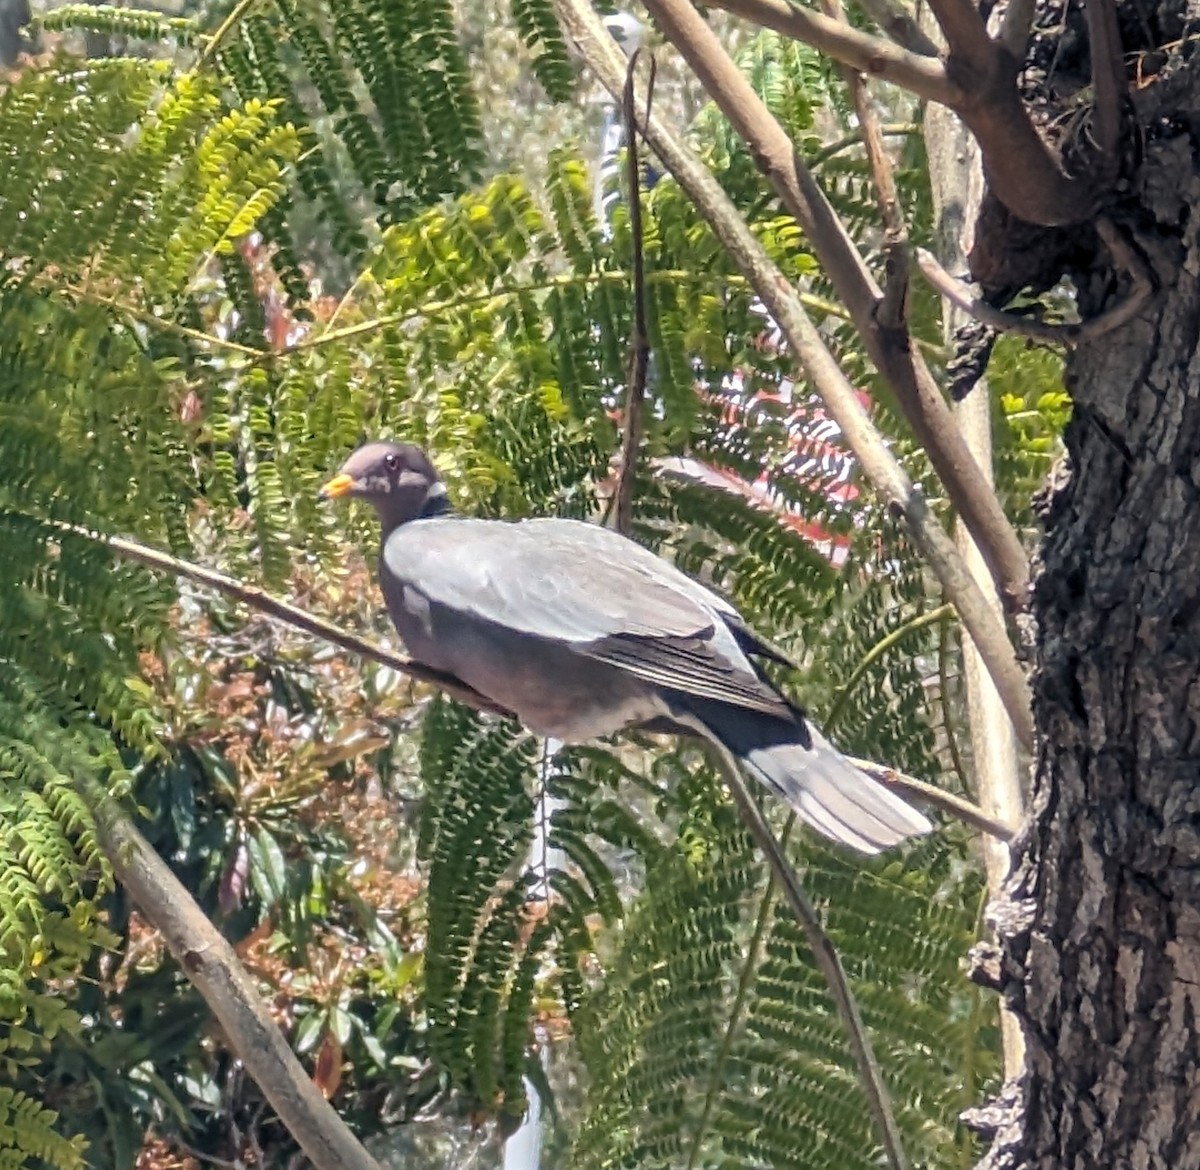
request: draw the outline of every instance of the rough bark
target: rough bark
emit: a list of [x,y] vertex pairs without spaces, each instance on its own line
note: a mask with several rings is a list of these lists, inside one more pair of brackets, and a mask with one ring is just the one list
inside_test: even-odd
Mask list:
[[[1196,222],[1200,199],[1196,110],[1200,88],[1193,82],[1167,121],[1148,128],[1143,161],[1127,204],[1113,213],[1154,271],[1161,290],[1133,323],[1075,351],[1066,382],[1075,402],[1065,458],[1045,496],[1046,535],[1032,602],[1039,635],[1034,707],[1039,745],[1030,822],[1017,842],[1007,899],[994,908],[1005,938],[1002,952],[983,964],[1025,1024],[1028,1058],[1025,1077],[979,1118],[996,1136],[985,1166],[1072,1170],[1102,1167],[1189,1170],[1200,1167],[1200,359],[1200,246]],[[1092,314],[1123,291],[1111,269],[1081,275],[1081,309]]]

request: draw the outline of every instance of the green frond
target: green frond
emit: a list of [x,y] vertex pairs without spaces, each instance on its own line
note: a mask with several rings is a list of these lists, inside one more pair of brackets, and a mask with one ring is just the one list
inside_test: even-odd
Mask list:
[[0,1085],[0,1166],[8,1170],[24,1170],[30,1157],[39,1159],[45,1164],[64,1170],[75,1170],[84,1166],[86,1143],[80,1138],[64,1138],[55,1130],[56,1114],[22,1092]]
[[535,75],[553,101],[569,101],[574,94],[576,77],[567,52],[566,45],[551,3],[547,0],[512,0],[512,11],[518,31],[526,45],[533,53],[532,64]]
[[529,737],[509,723],[486,725],[468,711],[439,699],[426,718],[422,742],[422,771],[427,794],[423,817],[423,855],[429,860],[429,927],[425,975],[431,1051],[456,1082],[490,1105],[504,1076],[498,1068],[504,991],[513,977],[526,892],[518,874],[532,839],[533,802],[523,783],[535,759],[535,745]]
[[[571,1160],[580,1166],[873,1166],[879,1147],[838,1016],[788,908],[763,894],[762,873],[726,832],[715,839],[703,825],[691,827],[692,858],[676,853],[648,874],[645,891],[630,911],[608,978],[575,1020],[594,1086]],[[910,1158],[924,1166],[967,1166],[973,1155],[970,1140],[956,1125],[957,1112],[996,1074],[995,1034],[979,1026],[987,1016],[978,992],[962,982],[958,962],[972,937],[981,889],[977,879],[962,881],[944,844],[924,847],[914,857],[866,866],[810,842],[803,847],[803,881],[828,920],[828,930],[842,957],[895,1102]]]
[[200,32],[194,20],[182,17],[169,17],[147,9],[129,8],[112,5],[65,4],[41,15],[38,19],[38,25],[47,31],[60,32],[73,30],[111,36],[128,37],[146,41],[170,41],[184,47],[194,46],[200,39]]

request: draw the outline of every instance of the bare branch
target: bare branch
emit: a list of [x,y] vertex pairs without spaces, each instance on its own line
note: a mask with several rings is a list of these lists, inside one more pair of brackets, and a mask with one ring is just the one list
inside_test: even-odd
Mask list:
[[194,72],[199,72],[213,63],[224,43],[257,2],[257,0],[239,0],[225,18],[206,43],[194,67]]
[[[842,72],[851,93],[884,229],[886,272],[884,291],[876,310],[876,319],[884,330],[894,333],[907,327],[907,312],[910,271],[909,238],[895,183],[894,172],[884,142],[883,132],[863,74],[843,65]],[[822,7],[830,17],[846,23],[841,0],[822,0]]]
[[1029,35],[1036,9],[1036,0],[1009,0],[1003,14],[999,37],[999,41],[1015,60],[1023,61],[1027,51]]
[[711,0],[714,6],[801,41],[825,53],[833,59],[867,74],[893,83],[922,98],[953,106],[965,99],[961,90],[950,81],[941,62],[845,25],[841,22],[781,0]]
[[350,652],[437,687],[458,701],[477,710],[509,717],[513,714],[499,706],[453,677],[385,649],[320,618],[257,587],[247,585],[229,576],[127,539],[94,532],[81,527],[63,525],[64,530],[105,545],[120,557],[204,586],[325,640]]
[[1145,264],[1107,217],[1100,217],[1095,223],[1096,231],[1108,248],[1115,265],[1129,277],[1131,287],[1125,297],[1099,315],[1086,321],[1056,324],[999,309],[978,299],[968,285],[948,273],[931,253],[923,249],[917,249],[918,268],[930,285],[958,309],[982,323],[998,330],[1025,336],[1049,344],[1072,346],[1106,335],[1127,323],[1139,312],[1154,290],[1153,280]]
[[933,785],[869,760],[846,757],[858,768],[879,780],[883,785],[901,796],[914,798],[940,810],[1000,842],[1008,843],[1016,832],[1016,826],[1003,819],[989,814],[973,803]]
[[977,298],[967,284],[948,273],[929,251],[918,248],[916,253],[919,270],[933,289],[962,312],[974,319],[997,330],[1017,334],[1050,344],[1067,345],[1076,339],[1080,326],[1076,323],[1053,324],[1036,318],[999,309]]
[[[670,125],[653,114],[643,127],[646,140],[686,192],[759,295],[785,337],[790,350],[815,387],[869,479],[898,515],[904,517],[916,546],[929,563],[968,630],[983,649],[988,668],[1025,743],[1032,745],[1033,728],[1028,687],[1003,626],[997,621],[950,539],[869,419],[855,391],[805,311],[800,298],[751,231],[719,183]],[[622,57],[587,0],[555,0],[555,8],[565,31],[604,86],[616,96],[623,89],[625,70]]]
[[809,44],[842,63],[905,88],[913,94],[955,109],[981,144],[989,185],[1003,204],[1024,221],[1051,227],[1083,222],[1093,214],[1102,188],[1090,177],[1069,177],[1031,122],[1016,87],[1018,61],[1001,45],[991,42],[969,0],[938,0],[938,7],[960,43],[944,65],[780,0],[710,0],[714,5]]
[[861,6],[889,39],[911,52],[936,59],[939,55],[939,48],[925,32],[901,0],[861,0]]
[[[825,162],[851,147],[860,145],[862,141],[861,134],[853,133],[823,146],[808,157],[805,161],[812,172],[816,173]],[[921,128],[918,123],[886,123],[881,126],[881,132],[884,137],[906,137],[917,134]]]
[[977,68],[990,68],[995,55],[996,47],[989,36],[986,27],[978,9],[972,0],[928,0],[929,8],[944,36],[951,55],[972,64]]
[[823,927],[819,915],[800,884],[795,872],[757,804],[748,790],[734,759],[726,750],[714,744],[713,753],[719,764],[726,784],[738,805],[747,828],[767,860],[769,867],[806,939],[847,1032],[860,1080],[876,1123],[889,1167],[893,1170],[906,1170],[907,1164],[892,1105],[852,990],[836,950]]
[[[641,176],[638,147],[639,132],[634,107],[635,98],[634,79],[640,48],[629,59],[622,101],[626,133],[628,205],[632,255],[632,280],[633,308],[629,363],[626,381],[626,406],[621,451],[621,460],[613,507],[615,530],[628,537],[632,529],[632,511],[641,438],[649,359],[649,346],[646,309],[645,269],[641,195]],[[646,104],[647,117],[651,108],[657,60],[651,55]]]
[[117,878],[149,923],[161,934],[170,951],[220,1023],[231,1047],[317,1170],[381,1170],[378,1164],[362,1147],[306,1072],[283,1037],[229,943],[213,926],[186,889],[157,854],[115,800],[97,781],[81,780],[78,786],[94,814],[99,842]]
[[[664,33],[680,51],[750,149],[760,169],[770,178],[787,209],[794,215],[855,323],[871,360],[888,381],[919,441],[925,448],[949,496],[984,551],[1003,597],[1014,611],[1023,607],[1029,578],[1026,555],[994,492],[988,487],[955,424],[949,406],[894,308],[883,303],[881,291],[836,213],[798,156],[788,136],[688,0],[646,0],[646,6]],[[881,319],[881,308],[892,312],[892,323]],[[904,291],[902,277],[895,293]]]

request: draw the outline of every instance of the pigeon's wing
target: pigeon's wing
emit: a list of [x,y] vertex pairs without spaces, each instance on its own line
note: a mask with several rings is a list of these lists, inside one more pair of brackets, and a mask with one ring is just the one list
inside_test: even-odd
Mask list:
[[788,711],[785,701],[757,676],[724,621],[733,611],[725,602],[652,553],[611,531],[576,521],[548,519],[512,523],[457,519],[419,521],[397,528],[385,541],[383,565],[396,582],[453,613],[538,638],[566,644],[581,656],[616,666],[662,687],[782,715]]

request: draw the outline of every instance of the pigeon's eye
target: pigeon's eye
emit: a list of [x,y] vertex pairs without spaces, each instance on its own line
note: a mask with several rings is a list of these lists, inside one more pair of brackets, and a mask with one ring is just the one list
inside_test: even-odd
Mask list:
[[394,453],[388,453],[384,459],[384,464],[389,472],[394,472],[399,468],[400,462],[399,457]]

